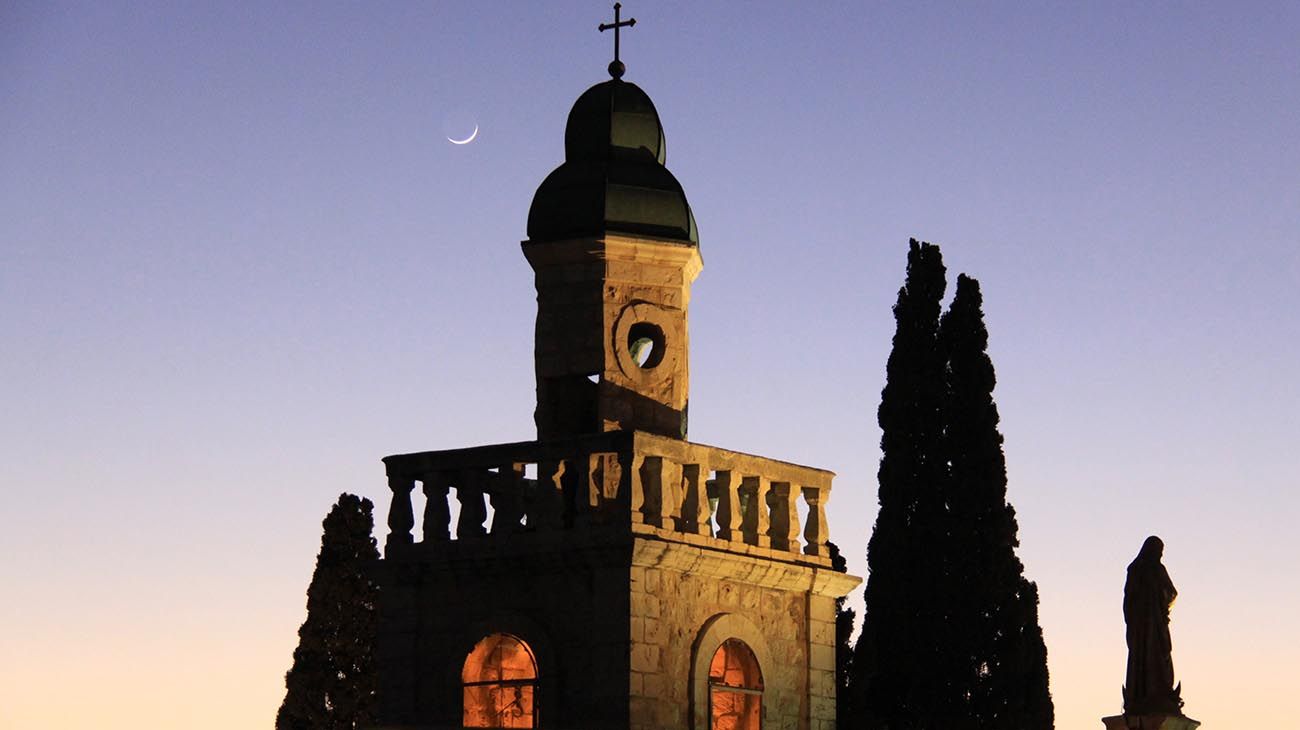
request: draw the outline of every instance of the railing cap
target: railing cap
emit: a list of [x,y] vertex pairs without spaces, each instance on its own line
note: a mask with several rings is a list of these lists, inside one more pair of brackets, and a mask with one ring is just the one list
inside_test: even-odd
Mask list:
[[601,433],[540,441],[528,441],[392,455],[382,458],[389,476],[415,478],[435,471],[492,468],[515,462],[538,463],[563,460],[585,453],[631,452],[638,455],[667,457],[681,463],[698,463],[707,465],[710,470],[728,469],[797,483],[801,486],[829,489],[835,475],[832,471],[639,431],[610,431]]

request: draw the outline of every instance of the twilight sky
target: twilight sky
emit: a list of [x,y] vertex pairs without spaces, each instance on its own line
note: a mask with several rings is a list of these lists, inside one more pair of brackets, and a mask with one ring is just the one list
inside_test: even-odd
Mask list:
[[[580,92],[607,77],[609,3],[57,3],[10,0],[0,7],[0,473],[6,528],[0,535],[0,728],[269,728],[281,698],[325,512],[345,489],[376,500],[381,543],[388,501],[380,456],[532,438],[534,285],[519,246],[535,186],[562,160],[564,119]],[[694,206],[705,265],[691,301],[691,440],[836,470],[830,532],[860,576],[874,516],[879,433],[875,419],[909,236],[941,244],[951,281],[962,271],[982,281],[1023,561],[1039,588],[1059,730],[1092,730],[1119,710],[1125,651],[1120,602],[1125,568],[1149,533],[1165,538],[1165,562],[1181,594],[1173,613],[1174,660],[1189,715],[1216,729],[1285,724],[1300,657],[1300,495],[1300,62],[1300,5],[1293,3],[783,4],[632,2],[623,10],[639,22],[622,40],[628,77],[653,97],[666,129],[669,165]],[[480,125],[472,145],[448,144]]]

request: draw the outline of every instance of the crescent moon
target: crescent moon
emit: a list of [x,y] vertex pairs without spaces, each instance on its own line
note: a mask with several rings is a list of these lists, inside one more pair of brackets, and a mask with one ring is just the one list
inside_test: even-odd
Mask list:
[[463,145],[468,144],[474,140],[478,134],[479,128],[477,124],[476,124],[472,133],[466,138],[462,140],[457,140],[450,137],[447,138],[450,143],[457,145]]

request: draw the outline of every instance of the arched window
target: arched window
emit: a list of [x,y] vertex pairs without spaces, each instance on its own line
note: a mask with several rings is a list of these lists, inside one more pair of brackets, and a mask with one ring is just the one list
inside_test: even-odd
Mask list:
[[536,663],[531,650],[523,641],[511,635],[498,633],[487,636],[477,643],[466,659],[462,673],[463,691],[463,726],[471,728],[535,728],[537,716],[535,705],[537,678]]
[[710,730],[758,730],[761,726],[761,710],[763,686],[761,671],[754,653],[742,640],[731,638],[723,642],[715,652],[709,665],[708,684],[710,715]]

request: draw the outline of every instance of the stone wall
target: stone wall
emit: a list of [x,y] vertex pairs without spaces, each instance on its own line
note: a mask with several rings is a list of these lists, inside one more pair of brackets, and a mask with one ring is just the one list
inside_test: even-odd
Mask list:
[[707,665],[715,650],[726,638],[740,638],[756,653],[764,679],[764,728],[771,730],[833,730],[835,701],[834,660],[834,597],[825,593],[846,592],[858,583],[856,578],[820,569],[718,551],[685,544],[637,538],[630,575],[630,727],[636,730],[707,730]]
[[437,555],[414,560],[384,561],[381,570],[382,586],[377,657],[380,679],[380,718],[382,725],[437,730],[461,727],[463,662],[476,642],[494,631],[517,635],[533,649],[539,666],[538,712],[544,727],[602,730],[627,726],[628,617],[628,551],[626,541],[607,543],[585,540],[558,546],[560,535],[524,536],[507,546],[494,546],[485,541],[459,541],[447,544]]
[[538,712],[542,727],[554,730],[705,730],[707,726],[707,663],[726,638],[739,638],[753,649],[763,673],[765,730],[834,730],[834,597],[850,590],[859,579],[825,568],[721,549],[731,543],[697,535],[690,544],[666,538],[671,532],[641,524],[631,531],[593,529],[513,536],[510,540],[456,540],[382,561],[379,652],[382,726],[432,730],[460,727],[462,662],[478,640],[495,631],[516,635],[532,646],[539,665]]
[[[534,338],[538,401],[536,417],[539,439],[550,439],[611,430],[640,430],[677,438],[686,438],[684,419],[689,393],[688,340],[688,309],[691,284],[703,266],[696,246],[674,241],[610,234],[600,238],[522,244],[534,272],[539,305]],[[630,340],[644,336],[654,342],[652,358],[639,364],[629,348]]]

